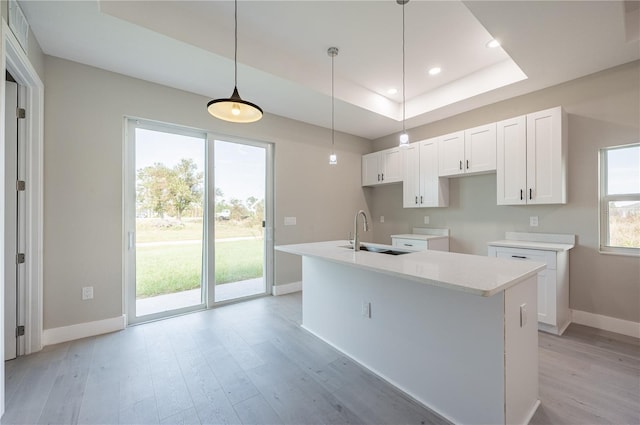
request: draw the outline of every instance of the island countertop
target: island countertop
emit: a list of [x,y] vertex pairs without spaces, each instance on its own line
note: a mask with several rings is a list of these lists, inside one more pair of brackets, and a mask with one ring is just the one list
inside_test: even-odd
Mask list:
[[[545,268],[545,264],[538,262],[524,262],[507,259],[438,251],[420,251],[399,255],[393,255],[364,251],[356,252],[346,247],[349,243],[345,240],[275,246],[276,250],[287,253],[323,259],[332,262],[390,275],[418,282],[487,297],[498,293],[536,274]],[[398,249],[387,245],[371,244],[366,245]]]

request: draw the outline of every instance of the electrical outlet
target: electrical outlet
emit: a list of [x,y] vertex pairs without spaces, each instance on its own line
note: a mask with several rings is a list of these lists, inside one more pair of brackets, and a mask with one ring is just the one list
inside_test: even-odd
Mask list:
[[537,227],[538,225],[538,216],[530,216],[530,222],[529,226],[532,227]]
[[287,226],[292,226],[297,224],[297,220],[296,217],[284,217],[284,225]]
[[424,224],[429,224],[430,220],[430,217],[428,216],[424,216]]
[[380,216],[380,223],[384,223],[385,218],[384,216]]
[[94,295],[93,290],[94,289],[91,285],[90,287],[83,287],[82,290],[82,300],[86,300],[93,299]]

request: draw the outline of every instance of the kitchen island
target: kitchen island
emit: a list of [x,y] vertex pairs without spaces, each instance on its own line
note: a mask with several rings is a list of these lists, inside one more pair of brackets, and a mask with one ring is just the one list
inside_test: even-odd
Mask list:
[[303,327],[361,364],[426,406],[454,423],[528,423],[539,404],[538,396],[537,295],[537,274],[545,264],[436,251],[411,252],[395,255],[349,249],[347,241],[331,241],[275,247],[279,251],[302,256],[303,272]]

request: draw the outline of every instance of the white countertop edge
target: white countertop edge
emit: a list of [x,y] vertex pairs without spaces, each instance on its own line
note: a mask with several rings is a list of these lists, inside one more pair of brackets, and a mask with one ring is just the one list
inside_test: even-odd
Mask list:
[[555,243],[545,242],[527,241],[519,240],[508,240],[504,240],[492,241],[487,243],[488,246],[507,247],[515,248],[534,249],[549,251],[567,251],[573,248],[576,245],[570,244]]
[[[287,245],[281,245],[274,247],[278,251],[291,254],[322,259],[333,263],[345,265],[364,270],[372,271],[400,278],[447,289],[455,290],[479,296],[488,297],[501,292],[535,275],[546,267],[545,263],[531,262],[525,263],[532,267],[526,272],[513,277],[508,282],[490,289],[484,289],[456,283],[433,279],[387,269],[378,264],[365,264],[352,261],[347,261],[342,258],[335,258],[316,252],[309,251],[301,252],[300,246],[306,246],[326,244],[335,243],[337,249],[341,244],[347,244],[347,241],[329,241],[331,242]],[[400,259],[427,253],[448,254],[466,256],[470,254],[459,254],[447,252],[433,251],[419,251],[396,257],[395,258]],[[361,253],[365,255],[388,255],[362,251]],[[491,257],[476,256],[482,258],[495,258]]]
[[449,238],[449,236],[443,235],[437,235],[417,234],[399,234],[395,235],[391,235],[391,238],[397,238],[417,240],[423,240],[425,241],[439,239],[445,239]]

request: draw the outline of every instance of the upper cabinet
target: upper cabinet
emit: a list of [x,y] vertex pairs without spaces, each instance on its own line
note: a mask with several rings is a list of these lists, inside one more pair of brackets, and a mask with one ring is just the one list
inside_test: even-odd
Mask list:
[[438,143],[437,139],[430,139],[410,144],[406,149],[402,149],[404,177],[403,180],[403,208],[438,207],[444,207],[448,205],[448,178],[439,178],[438,171]]
[[567,137],[566,115],[561,107],[554,108],[502,121],[497,123],[497,205],[544,204],[566,204],[566,169]]
[[439,176],[456,176],[468,174],[476,174],[496,171],[496,124],[492,123],[470,129],[449,134],[439,138]]
[[403,177],[401,148],[393,148],[368,154],[362,156],[362,186],[373,186],[382,184],[402,182]]

